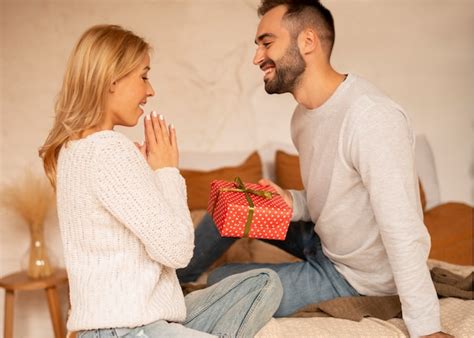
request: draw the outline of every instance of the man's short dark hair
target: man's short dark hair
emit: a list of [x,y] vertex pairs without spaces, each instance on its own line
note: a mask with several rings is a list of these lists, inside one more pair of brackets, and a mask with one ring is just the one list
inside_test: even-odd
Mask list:
[[262,0],[258,10],[259,16],[262,16],[275,7],[282,5],[286,6],[287,10],[283,18],[287,22],[289,30],[293,37],[297,37],[300,32],[306,28],[311,27],[315,29],[323,47],[326,50],[328,58],[330,57],[334,43],[335,37],[334,21],[331,12],[321,4],[319,0]]

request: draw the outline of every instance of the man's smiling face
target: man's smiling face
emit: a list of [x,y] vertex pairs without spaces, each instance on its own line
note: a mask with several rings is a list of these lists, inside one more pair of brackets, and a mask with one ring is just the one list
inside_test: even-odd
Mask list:
[[262,18],[258,27],[255,41],[257,48],[253,62],[261,68],[264,73],[265,90],[270,94],[278,93],[293,92],[298,83],[299,78],[306,68],[306,64],[300,53],[297,43],[296,37],[292,37],[285,26],[283,17],[286,12],[286,6],[278,6],[267,12]]

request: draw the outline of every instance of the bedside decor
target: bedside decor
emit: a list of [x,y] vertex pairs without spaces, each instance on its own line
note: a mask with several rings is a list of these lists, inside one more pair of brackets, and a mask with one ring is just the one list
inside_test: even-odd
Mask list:
[[30,233],[30,245],[29,250],[22,262],[22,269],[25,269],[28,277],[35,279],[51,276],[54,270],[44,239],[44,222],[47,212],[53,201],[53,191],[48,181],[43,177],[38,176],[27,170],[23,177],[10,184],[3,186],[1,192],[1,203],[7,208],[15,212],[27,223]]

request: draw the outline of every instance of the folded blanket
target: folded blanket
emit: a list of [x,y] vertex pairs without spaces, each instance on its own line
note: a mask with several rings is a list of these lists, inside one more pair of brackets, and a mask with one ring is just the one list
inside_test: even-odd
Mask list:
[[431,276],[435,286],[437,292],[439,296],[446,297],[454,297],[464,299],[474,299],[474,272],[471,272],[471,274],[464,278],[449,271],[438,267],[434,267],[431,271]]
[[[314,304],[310,304],[302,308],[290,317],[315,317],[319,316],[323,313],[336,318],[348,319],[355,321],[360,321],[365,317],[375,317],[383,320],[387,320],[392,318],[401,317],[401,305],[398,295],[392,296],[366,296],[342,297]],[[474,300],[473,273],[466,277],[462,277],[444,269],[435,267],[431,271],[431,276],[434,283],[437,294],[441,297],[451,297]]]
[[392,296],[367,296],[341,297],[326,301],[314,304],[310,304],[302,308],[292,315],[290,317],[319,317],[323,313],[332,317],[352,320],[353,321],[360,321],[365,317],[375,317],[384,320],[386,320],[397,317],[401,317],[401,305],[398,295]]

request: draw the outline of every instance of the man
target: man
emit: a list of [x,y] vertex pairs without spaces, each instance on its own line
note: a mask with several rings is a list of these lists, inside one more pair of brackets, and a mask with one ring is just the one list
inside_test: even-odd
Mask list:
[[[335,35],[332,14],[318,1],[263,0],[259,10],[261,19],[256,36],[257,49],[254,60],[264,73],[265,90],[270,94],[290,92],[298,103],[291,122],[292,139],[299,153],[304,191],[285,191],[271,182],[262,179],[261,183],[273,185],[293,209],[292,223],[285,241],[267,241],[303,259],[302,262],[282,264],[235,264],[222,267],[209,275],[209,282],[213,283],[231,274],[262,266],[269,267],[278,272],[284,288],[284,296],[276,315],[285,316],[308,304],[343,296],[399,294],[405,322],[412,337],[425,336],[450,336],[441,332],[439,304],[426,262],[430,247],[430,239],[422,220],[417,178],[414,163],[414,138],[407,116],[401,108],[370,83],[353,74],[344,75],[335,71],[329,63]],[[197,228],[195,256],[187,268],[178,272],[182,282],[190,281],[208,268],[236,239],[221,238],[208,215]]]

